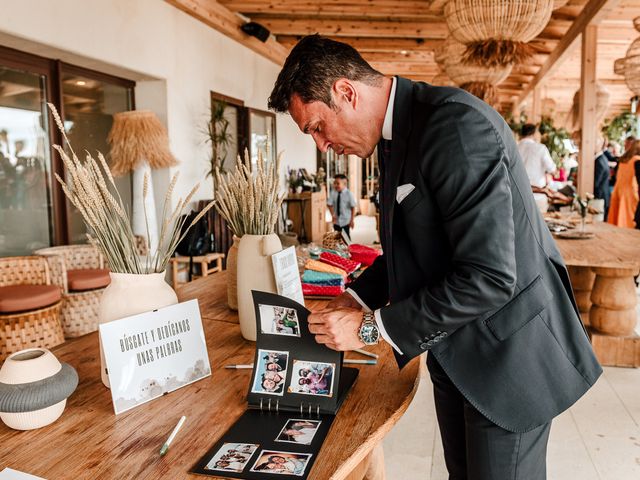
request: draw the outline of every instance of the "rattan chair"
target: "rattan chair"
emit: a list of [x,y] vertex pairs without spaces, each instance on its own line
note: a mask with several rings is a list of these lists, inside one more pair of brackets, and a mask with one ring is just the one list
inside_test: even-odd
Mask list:
[[28,256],[26,257],[10,257],[0,258],[0,363],[10,354],[26,348],[44,347],[49,348],[64,342],[64,337],[59,315],[61,303],[61,293],[59,288],[52,284],[47,262],[41,257]]
[[60,286],[63,292],[63,303],[61,313],[61,319],[65,337],[72,338],[98,330],[98,310],[100,299],[104,290],[109,283],[108,272],[105,268],[104,258],[96,247],[86,244],[43,248],[33,253],[44,256],[48,262],[53,283]]

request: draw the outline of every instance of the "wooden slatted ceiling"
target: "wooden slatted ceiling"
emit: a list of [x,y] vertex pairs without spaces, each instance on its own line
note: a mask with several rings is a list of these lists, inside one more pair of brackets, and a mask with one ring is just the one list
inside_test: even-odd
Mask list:
[[[301,36],[316,32],[353,45],[376,68],[386,74],[399,74],[417,80],[430,81],[438,70],[433,57],[433,50],[441,44],[448,34],[443,15],[444,0],[217,0],[166,0],[189,13],[191,4],[208,15],[202,20],[217,28],[210,16],[221,10],[226,23],[233,23],[229,13],[238,13],[267,27],[277,39],[277,47],[289,51]],[[640,0],[620,0],[599,29],[597,74],[600,81],[607,86],[611,94],[611,115],[626,108],[631,95],[621,78],[613,74],[613,60],[624,55],[630,42],[640,35],[632,27],[632,19],[640,14]],[[502,109],[507,109],[525,92],[541,68],[583,11],[602,7],[607,0],[571,0],[567,5],[553,12],[550,22],[532,43],[538,52],[526,65],[517,65],[499,89]],[[566,57],[566,62],[544,81],[541,95],[553,98],[557,103],[558,120],[565,116],[571,106],[573,94],[579,87],[580,63],[580,47],[573,49]],[[277,55],[268,57],[277,62],[281,52]]]

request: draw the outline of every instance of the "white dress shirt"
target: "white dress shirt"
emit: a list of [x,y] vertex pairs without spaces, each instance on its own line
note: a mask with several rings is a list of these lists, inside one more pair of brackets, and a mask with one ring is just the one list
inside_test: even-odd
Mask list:
[[547,173],[553,173],[557,170],[546,146],[537,142],[531,138],[524,138],[518,144],[518,148],[526,169],[531,185],[542,188],[547,185],[546,176]]
[[[392,86],[384,119],[382,130],[382,138],[386,140],[392,140],[393,106],[394,108],[395,95],[397,79],[393,77],[392,82]],[[382,338],[393,347],[395,351],[402,355],[403,353],[388,335],[381,317],[379,309],[374,311],[375,320]],[[372,311],[352,289],[348,288],[346,291],[359,303],[366,312]]]

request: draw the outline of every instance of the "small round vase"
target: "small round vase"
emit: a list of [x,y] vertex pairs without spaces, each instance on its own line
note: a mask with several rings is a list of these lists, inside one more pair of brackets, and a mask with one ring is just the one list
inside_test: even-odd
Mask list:
[[0,369],[0,418],[8,427],[18,430],[30,430],[40,428],[52,423],[60,417],[66,405],[66,400],[76,388],[78,383],[78,377],[76,371],[69,364],[61,364],[51,352],[44,348],[32,348],[17,352],[9,356]]
[[226,262],[227,278],[227,297],[228,305],[231,310],[238,310],[237,287],[237,262],[238,248],[240,241],[240,237],[233,235],[233,242],[227,254]]
[[[168,306],[178,303],[177,294],[165,280],[165,273],[136,274],[116,273],[110,272],[111,283],[105,290],[101,299],[99,309],[99,323],[101,324]],[[101,342],[100,344],[101,368],[102,383],[109,388],[109,380]]]
[[237,280],[238,310],[241,333],[244,338],[251,341],[256,341],[256,318],[251,290],[256,290],[277,294],[277,290],[271,256],[283,249],[279,238],[276,234],[264,235],[245,235],[241,237],[238,251],[237,270]]

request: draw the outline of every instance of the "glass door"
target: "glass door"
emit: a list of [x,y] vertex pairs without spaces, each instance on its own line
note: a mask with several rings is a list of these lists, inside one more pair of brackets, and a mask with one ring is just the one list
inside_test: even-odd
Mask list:
[[47,79],[45,75],[24,70],[6,67],[0,67],[0,256],[12,256],[30,254],[33,250],[51,245],[53,239],[51,165],[48,118],[46,109],[47,89]]

